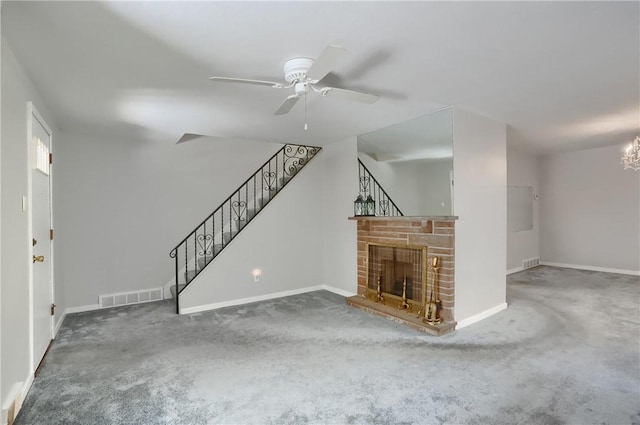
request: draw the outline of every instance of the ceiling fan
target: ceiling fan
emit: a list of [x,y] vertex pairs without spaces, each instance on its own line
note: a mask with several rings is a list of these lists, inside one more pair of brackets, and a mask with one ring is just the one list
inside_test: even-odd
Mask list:
[[322,96],[338,97],[358,102],[370,104],[376,102],[380,96],[333,87],[319,86],[319,82],[347,55],[347,51],[342,47],[334,45],[328,45],[316,60],[305,57],[298,57],[287,60],[284,65],[284,78],[286,83],[258,80],[211,76],[210,80],[217,82],[246,84],[268,86],[279,89],[293,88],[295,93],[286,97],[276,110],[274,115],[283,115],[288,113],[302,97],[305,101],[305,130],[307,129],[306,118],[306,95],[310,92],[314,92]]

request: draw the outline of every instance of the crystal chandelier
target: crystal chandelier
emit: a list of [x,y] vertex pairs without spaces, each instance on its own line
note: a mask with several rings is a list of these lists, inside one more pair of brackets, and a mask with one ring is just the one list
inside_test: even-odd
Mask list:
[[633,142],[626,147],[624,154],[623,154],[621,163],[624,165],[624,169],[630,168],[634,170],[640,170],[640,136],[637,136]]

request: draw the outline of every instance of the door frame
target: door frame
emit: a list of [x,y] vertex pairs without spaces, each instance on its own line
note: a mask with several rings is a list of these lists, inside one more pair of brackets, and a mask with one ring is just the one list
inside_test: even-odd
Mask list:
[[[27,202],[28,240],[28,259],[31,259],[34,254],[33,246],[31,242],[33,239],[33,211],[32,207],[33,203],[32,173],[34,172],[35,164],[35,151],[33,143],[33,127],[35,119],[41,125],[49,135],[49,151],[53,152],[53,134],[51,129],[30,100],[27,104]],[[33,262],[28,262],[29,266],[28,276],[29,298],[29,342],[30,348],[29,352],[31,372],[34,373],[41,359],[35,359],[34,352],[35,347],[34,334],[34,283]],[[54,241],[49,239],[50,247],[50,261],[48,261],[48,265],[50,273],[49,292],[50,303],[54,304]],[[53,203],[52,172],[50,167],[49,178],[49,220],[51,228],[53,223]],[[50,319],[49,332],[52,340],[54,337],[54,327],[55,315],[52,315]]]

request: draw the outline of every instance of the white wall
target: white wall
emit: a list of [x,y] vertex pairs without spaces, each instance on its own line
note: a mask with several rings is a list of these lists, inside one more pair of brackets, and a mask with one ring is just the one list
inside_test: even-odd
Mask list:
[[454,108],[454,214],[459,216],[456,226],[455,255],[456,259],[455,292],[455,319],[463,326],[506,307],[506,186],[507,180],[506,125],[457,108]]
[[[522,270],[522,261],[531,258],[540,257],[540,200],[533,200],[533,229],[514,232],[508,232],[507,245],[507,273]],[[539,172],[539,162],[537,156],[507,145],[507,182],[508,186],[519,186],[532,187],[534,195],[540,195]]]
[[418,195],[419,205],[419,211],[427,212],[431,215],[452,215],[452,202],[450,176],[453,166],[452,159],[448,159],[415,161],[416,163],[417,179],[420,183]]
[[357,294],[357,222],[346,218],[354,215],[353,202],[357,196],[358,188],[357,137],[353,137],[343,141],[325,146],[321,157],[323,166],[323,173],[322,180],[323,188],[321,209],[323,252],[323,280],[326,285],[352,295]]
[[541,257],[542,262],[575,267],[601,269],[617,272],[640,274],[640,172],[622,169],[620,161],[624,145],[582,150],[546,156],[541,159],[540,175]]
[[[1,157],[0,176],[2,198],[0,214],[2,219],[2,232],[0,236],[2,255],[0,262],[1,288],[2,295],[0,313],[1,338],[0,361],[1,378],[0,391],[2,403],[12,395],[9,390],[18,382],[27,382],[32,372],[29,362],[31,350],[29,339],[29,284],[28,277],[30,268],[28,226],[27,212],[22,212],[22,197],[27,195],[28,160],[27,162],[27,102],[31,100],[52,129],[55,144],[59,137],[59,133],[40,96],[13,54],[9,46],[3,38],[1,50],[2,69],[1,74],[1,123]],[[64,301],[56,291],[55,300],[64,310]]]
[[279,144],[202,138],[177,145],[152,143],[135,140],[104,139],[88,135],[66,134],[64,140],[57,143],[56,163],[59,173],[54,181],[54,197],[55,213],[58,218],[56,256],[57,281],[64,283],[67,307],[80,307],[98,304],[98,295],[119,292],[161,287],[173,277],[174,265],[168,252],[234,191],[274,153],[283,146]]
[[[180,301],[181,312],[190,312],[210,308],[241,299],[267,296],[271,294],[296,291],[311,287],[318,287],[323,284],[322,219],[323,211],[321,150],[294,178],[231,243],[182,293]],[[262,272],[259,282],[255,282],[251,272],[259,268]]]

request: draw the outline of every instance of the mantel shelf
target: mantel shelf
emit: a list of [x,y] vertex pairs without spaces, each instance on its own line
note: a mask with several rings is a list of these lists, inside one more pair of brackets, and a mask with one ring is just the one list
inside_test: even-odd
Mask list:
[[438,220],[442,221],[449,220],[458,220],[458,216],[352,216],[347,218],[350,220],[364,221],[397,220],[415,221],[422,220]]

